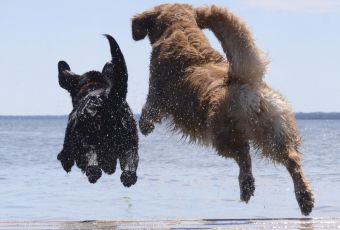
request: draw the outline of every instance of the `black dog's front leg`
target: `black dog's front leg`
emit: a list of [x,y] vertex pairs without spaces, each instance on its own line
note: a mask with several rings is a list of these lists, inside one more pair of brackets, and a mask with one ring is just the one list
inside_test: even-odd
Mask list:
[[99,155],[99,164],[102,170],[106,173],[110,175],[114,173],[116,170],[117,158],[118,157],[113,154],[103,154],[103,153]]
[[72,167],[73,167],[74,163],[74,158],[68,151],[63,149],[58,155],[57,158],[61,163],[64,170],[68,173],[70,172]]
[[138,166],[139,158],[138,153],[138,149],[134,147],[134,148],[128,150],[123,154],[121,155],[119,159],[122,172],[121,177],[120,176],[121,181],[125,187],[129,187],[134,184],[136,183],[137,179],[136,171]]
[[77,143],[77,138],[73,135],[72,134],[72,128],[75,124],[73,118],[72,120],[73,113],[71,113],[69,119],[65,134],[64,142],[62,151],[58,154],[57,158],[61,163],[64,170],[68,173],[70,172],[75,162],[75,156],[76,152],[74,148],[76,141]]
[[97,153],[95,149],[91,149],[88,153],[86,153],[87,166],[86,167],[86,176],[87,176],[90,183],[96,183],[97,180],[102,176],[102,172],[101,169],[98,164],[98,157]]

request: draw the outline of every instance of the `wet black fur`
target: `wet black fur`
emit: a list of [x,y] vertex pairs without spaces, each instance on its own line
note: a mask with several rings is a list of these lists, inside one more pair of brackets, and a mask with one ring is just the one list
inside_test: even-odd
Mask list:
[[95,183],[101,176],[103,171],[108,174],[113,174],[116,169],[117,160],[119,160],[122,172],[121,177],[121,181],[123,185],[128,187],[136,183],[137,179],[136,171],[138,166],[138,135],[135,121],[132,113],[126,100],[128,75],[124,58],[118,45],[112,36],[105,35],[109,41],[110,45],[112,60],[104,65],[102,72],[94,71],[90,71],[82,75],[78,75],[71,72],[69,65],[63,61],[58,62],[59,82],[60,86],[68,91],[72,98],[73,109],[69,116],[63,148],[58,157],[65,171],[69,173],[75,162],[80,169],[85,173],[91,183]]

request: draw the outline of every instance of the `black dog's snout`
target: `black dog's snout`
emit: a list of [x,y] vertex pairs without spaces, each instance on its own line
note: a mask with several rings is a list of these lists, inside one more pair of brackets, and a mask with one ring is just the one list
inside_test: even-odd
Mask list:
[[86,98],[87,99],[83,101],[79,107],[77,114],[78,118],[82,122],[87,124],[83,126],[87,126],[87,127],[95,125],[100,123],[101,114],[103,113],[104,100],[99,96],[101,95],[97,95],[93,96],[90,96]]
[[61,72],[65,70],[71,71],[70,70],[70,66],[64,61],[59,61],[58,64],[58,71]]

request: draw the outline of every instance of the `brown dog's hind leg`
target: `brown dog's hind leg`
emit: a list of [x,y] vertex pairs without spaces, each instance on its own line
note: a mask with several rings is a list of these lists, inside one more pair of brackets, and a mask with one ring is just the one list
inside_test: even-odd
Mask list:
[[287,156],[283,159],[281,159],[281,163],[286,167],[292,178],[294,185],[294,187],[295,195],[301,211],[303,215],[309,215],[311,212],[314,206],[314,195],[312,190],[304,175],[301,165],[300,155],[297,151],[293,150],[288,150],[287,154],[284,155]]
[[309,215],[313,209],[314,203],[314,198],[312,190],[305,177],[301,165],[300,153],[298,151],[298,147],[300,143],[295,117],[289,105],[279,93],[265,86],[263,86],[260,107],[260,113],[256,114],[256,118],[252,124],[253,125],[252,130],[253,142],[256,148],[260,150],[264,156],[284,165],[287,169],[291,176],[294,184],[295,195],[302,214]]
[[240,170],[238,180],[239,178],[240,193],[240,197],[241,201],[243,201],[247,203],[254,194],[255,188],[255,180],[252,173],[252,169],[251,158],[249,153],[250,149],[248,142],[238,142],[237,144],[235,140],[244,140],[241,138],[233,138],[235,142],[226,141],[227,135],[219,135],[222,137],[216,139],[218,142],[214,144],[219,154],[220,155],[225,157],[232,158],[236,161],[238,165]]
[[255,181],[252,172],[251,158],[249,152],[249,145],[246,145],[238,149],[236,156],[234,158],[237,163],[239,166],[240,170],[239,175],[240,197],[241,201],[245,201],[247,203],[254,194],[255,188]]
[[[309,215],[314,207],[314,197],[313,192],[304,175],[303,170],[301,164],[300,154],[297,150],[297,144],[291,141],[288,141],[288,138],[275,138],[275,135],[271,135],[271,139],[267,138],[266,141],[261,143],[262,147],[262,153],[267,157],[275,161],[284,165],[287,169],[292,178],[294,186],[294,190],[297,201],[301,211],[303,215]],[[270,133],[269,131],[265,133]]]

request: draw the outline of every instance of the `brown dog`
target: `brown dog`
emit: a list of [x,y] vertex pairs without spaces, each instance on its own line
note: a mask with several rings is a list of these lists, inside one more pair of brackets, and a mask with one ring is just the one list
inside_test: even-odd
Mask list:
[[[310,214],[314,205],[314,198],[313,193],[302,171],[298,149],[300,142],[296,127],[294,116],[289,105],[280,94],[269,88],[263,80],[267,63],[260,50],[257,48],[250,32],[244,23],[227,9],[214,6],[194,9],[191,5],[173,4],[164,4],[135,16],[132,21],[133,39],[140,40],[148,35],[153,49],[151,57],[149,91],[146,103],[143,108],[139,124],[142,133],[146,135],[153,131],[155,123],[159,123],[164,118],[171,118],[174,129],[179,130],[192,141],[198,142],[213,146],[221,156],[234,158],[240,168],[239,179],[241,201],[247,202],[254,193],[255,187],[251,167],[251,159],[249,153],[250,144],[261,151],[263,155],[285,166],[293,179],[296,197],[302,213],[306,215]],[[227,56],[227,60],[211,47],[207,39],[200,29],[209,28],[220,41]]]

